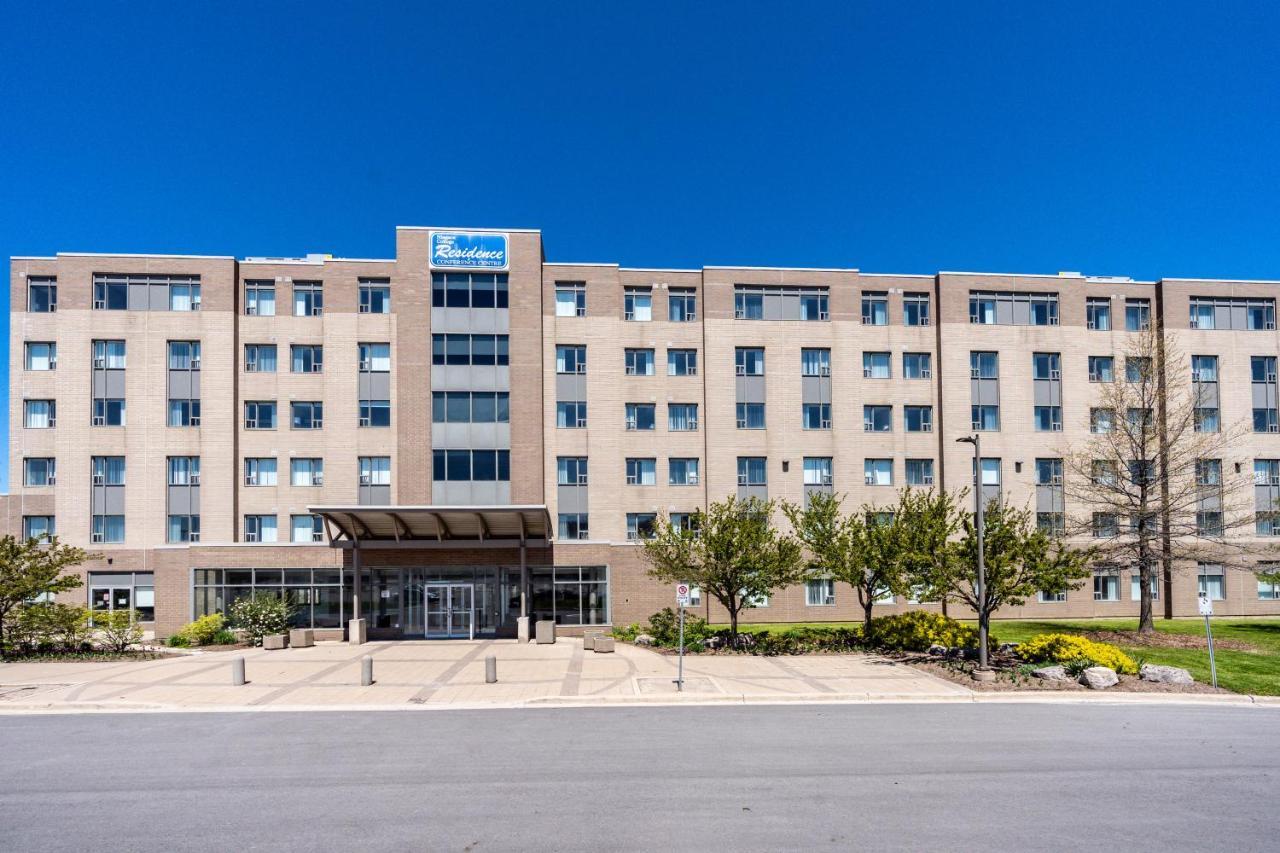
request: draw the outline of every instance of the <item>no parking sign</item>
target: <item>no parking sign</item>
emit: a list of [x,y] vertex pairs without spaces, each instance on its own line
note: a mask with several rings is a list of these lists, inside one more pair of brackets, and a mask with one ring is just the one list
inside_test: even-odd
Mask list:
[[676,599],[678,607],[685,607],[689,606],[691,602],[690,587],[689,583],[678,583],[675,588],[676,590]]

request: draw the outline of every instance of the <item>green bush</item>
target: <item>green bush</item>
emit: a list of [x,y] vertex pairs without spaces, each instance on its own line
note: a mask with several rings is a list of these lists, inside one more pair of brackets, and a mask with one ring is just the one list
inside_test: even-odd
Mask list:
[[[1092,641],[1084,637],[1068,634],[1052,633],[1037,635],[1018,645],[1017,654],[1024,660],[1034,663],[1064,664],[1069,672],[1078,665],[1078,672],[1093,665],[1108,667],[1121,674],[1136,674],[1138,670],[1137,663],[1119,648],[1109,644]],[[1086,661],[1087,665],[1079,666],[1077,661]]]
[[106,650],[117,653],[123,653],[142,640],[143,631],[139,621],[139,614],[134,610],[113,610],[92,612],[92,623],[98,641]]
[[86,607],[55,602],[38,602],[20,606],[11,621],[9,643],[22,651],[80,651],[89,645],[90,636],[89,615]]
[[[679,622],[677,613],[670,608],[665,608],[649,617],[647,631],[642,632],[652,636],[658,646],[675,648],[679,646]],[[684,630],[684,638],[687,649],[691,644],[703,641],[714,633],[708,626],[705,620],[686,611]]]
[[215,637],[225,628],[225,620],[221,613],[213,613],[201,617],[186,625],[169,638],[169,645],[175,647],[202,646],[212,644]]
[[[820,652],[839,652],[855,650],[864,646],[860,630],[853,628],[829,627],[796,627],[779,631],[763,630],[744,636],[751,638],[745,648],[755,654],[768,656],[802,654]],[[727,642],[727,632],[722,632]]]
[[178,648],[189,648],[192,644],[190,637],[180,632],[172,635],[167,638],[166,643],[169,647]]
[[234,631],[227,629],[221,630],[211,638],[209,645],[234,645],[240,642],[240,639]]
[[633,642],[636,636],[642,632],[641,626],[637,623],[631,623],[630,625],[616,626],[612,628],[611,633],[612,637],[620,641],[627,642]]
[[263,592],[237,599],[231,606],[231,624],[243,631],[247,640],[253,645],[261,645],[262,637],[266,635],[284,633],[288,631],[294,607],[290,596],[281,597],[270,593]]
[[[932,645],[941,645],[950,648],[977,649],[979,642],[979,633],[976,627],[963,624],[954,619],[930,611],[912,610],[904,613],[872,618],[869,639],[871,645],[890,650],[907,651],[925,651]],[[988,648],[994,648],[997,644],[995,637],[988,634]]]

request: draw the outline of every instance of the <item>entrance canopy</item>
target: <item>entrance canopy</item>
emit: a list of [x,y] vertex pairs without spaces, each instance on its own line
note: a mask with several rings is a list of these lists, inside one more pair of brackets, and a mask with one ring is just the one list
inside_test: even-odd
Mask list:
[[418,506],[321,505],[307,507],[310,512],[322,517],[330,544],[339,548],[392,548],[545,546],[550,540],[551,523],[546,505]]

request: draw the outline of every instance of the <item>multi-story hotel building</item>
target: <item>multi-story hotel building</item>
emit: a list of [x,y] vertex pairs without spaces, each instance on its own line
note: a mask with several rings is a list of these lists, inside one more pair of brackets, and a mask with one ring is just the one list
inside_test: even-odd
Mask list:
[[[849,503],[890,503],[905,484],[959,488],[972,482],[972,450],[954,439],[982,430],[984,487],[1036,506],[1049,524],[1063,509],[1060,455],[1091,431],[1091,379],[1134,331],[1158,319],[1214,388],[1222,421],[1251,417],[1256,431],[1224,461],[1258,471],[1257,508],[1269,512],[1280,488],[1275,301],[1280,282],[1138,281],[1077,275],[872,275],[852,269],[708,268],[675,270],[545,262],[540,232],[399,228],[394,260],[76,254],[11,258],[10,493],[4,504],[7,529],[36,537],[51,533],[102,555],[83,567],[86,589],[66,595],[99,608],[134,608],[160,637],[254,589],[291,592],[300,622],[339,637],[348,619],[363,617],[372,636],[489,636],[513,632],[521,614],[570,626],[638,621],[671,602],[671,591],[648,578],[636,542],[661,515],[674,519],[730,494],[799,500],[816,490],[844,493]],[[1192,564],[1159,589],[1162,610],[1194,615],[1198,589],[1209,591],[1221,614],[1280,613],[1280,590],[1245,573]],[[1105,571],[1063,599],[1033,601],[1002,616],[1099,616],[1137,613],[1137,580],[1124,569]],[[755,621],[848,620],[859,612],[851,589],[818,580],[779,592],[747,615]],[[916,605],[898,598],[877,605],[885,613]],[[715,620],[718,607],[704,598],[696,607]]]

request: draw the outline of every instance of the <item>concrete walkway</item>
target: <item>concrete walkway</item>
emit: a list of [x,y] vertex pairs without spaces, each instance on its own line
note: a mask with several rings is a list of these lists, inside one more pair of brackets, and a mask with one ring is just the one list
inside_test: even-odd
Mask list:
[[[886,701],[1062,701],[1264,703],[1260,698],[1196,694],[978,693],[899,663],[868,654],[761,657],[738,655],[685,657],[685,690],[675,692],[676,657],[620,643],[612,655],[585,651],[580,638],[564,638],[553,645],[518,644],[515,640],[374,642],[358,647],[335,643],[272,652],[259,649],[187,654],[141,662],[53,662],[0,664],[0,713],[110,711],[482,708],[528,706]],[[360,687],[361,657],[373,658],[375,684]],[[232,685],[232,660],[245,657],[247,685]],[[484,683],[485,656],[498,658],[498,683]]]

